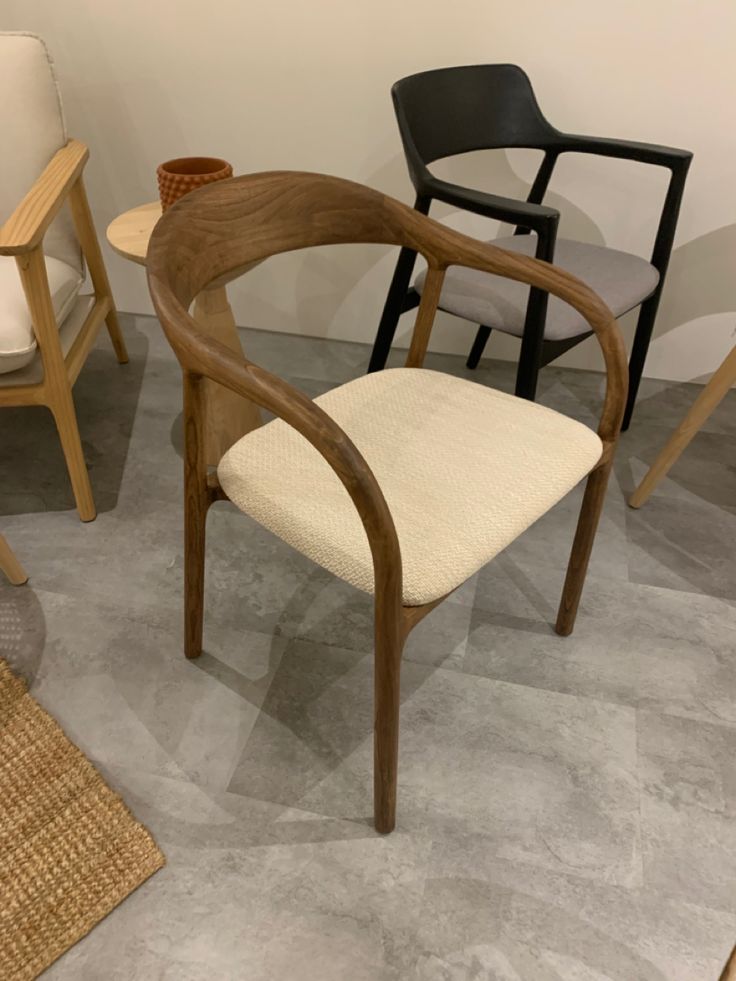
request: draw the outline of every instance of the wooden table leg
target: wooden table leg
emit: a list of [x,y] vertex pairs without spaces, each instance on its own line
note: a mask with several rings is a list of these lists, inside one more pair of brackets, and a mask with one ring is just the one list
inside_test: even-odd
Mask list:
[[5,574],[12,585],[20,585],[26,582],[28,577],[4,537],[0,534],[0,568]]
[[[206,457],[208,465],[217,466],[223,454],[243,435],[263,424],[260,407],[208,379],[205,383]],[[243,353],[232,312],[224,286],[204,291],[195,300],[193,317],[206,333],[239,355]]]
[[682,421],[665,445],[638,487],[629,500],[631,508],[638,508],[646,501],[660,480],[664,477],[731,387],[736,381],[736,348],[735,346],[703,389]]

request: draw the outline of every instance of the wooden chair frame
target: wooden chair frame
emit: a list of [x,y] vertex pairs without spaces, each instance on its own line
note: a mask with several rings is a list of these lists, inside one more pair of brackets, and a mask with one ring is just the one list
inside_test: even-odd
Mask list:
[[656,487],[678,460],[680,456],[736,382],[736,345],[726,357],[699,394],[683,419],[668,440],[644,477],[629,499],[629,505],[636,510],[646,502]]
[[[92,219],[82,177],[89,151],[82,142],[72,139],[58,151],[0,230],[0,254],[15,257],[32,320],[43,367],[43,379],[39,382],[13,382],[13,372],[0,376],[0,406],[45,405],[52,412],[59,434],[79,514],[82,521],[92,521],[97,515],[82,448],[72,394],[72,387],[95,341],[101,324],[105,320],[118,362],[127,364],[128,356],[119,325],[107,274]],[[43,252],[43,237],[65,201],[69,202],[78,239],[88,266],[94,289],[94,303],[65,355],[52,303]]]
[[603,444],[602,456],[589,475],[555,629],[569,635],[574,623],[624,410],[627,386],[627,365],[622,337],[609,310],[587,286],[552,265],[485,245],[447,228],[375,190],[336,178],[312,174],[276,172],[250,175],[213,185],[182,199],[163,216],[151,238],[147,261],[149,286],[158,317],[183,369],[185,449],[185,654],[196,658],[202,650],[205,525],[209,504],[227,498],[215,475],[206,471],[203,379],[211,379],[274,413],[306,438],[330,465],[349,493],[366,531],[374,563],[375,657],[374,804],[376,830],[389,833],[395,825],[398,749],[400,662],[406,636],[440,601],[416,607],[402,606],[402,554],[391,514],[373,473],[346,433],[316,404],[289,384],[204,335],[187,311],[194,297],[211,281],[273,255],[317,245],[345,243],[380,243],[411,248],[423,254],[430,269],[406,363],[409,368],[422,366],[446,268],[458,264],[508,277],[549,291],[572,305],[585,317],[600,341],[608,377],[598,432]]

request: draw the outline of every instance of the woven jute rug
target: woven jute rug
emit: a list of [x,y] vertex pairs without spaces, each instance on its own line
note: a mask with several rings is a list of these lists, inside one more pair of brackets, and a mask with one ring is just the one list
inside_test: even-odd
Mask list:
[[24,682],[13,675],[5,662],[0,658],[0,978],[4,981],[33,979],[85,934],[166,861],[148,832],[135,818],[81,752],[69,741],[58,725],[27,692]]

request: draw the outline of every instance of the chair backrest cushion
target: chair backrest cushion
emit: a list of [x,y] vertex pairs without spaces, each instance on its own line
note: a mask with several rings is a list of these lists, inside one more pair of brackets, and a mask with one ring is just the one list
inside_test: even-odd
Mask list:
[[[66,144],[67,137],[59,91],[50,55],[41,37],[26,33],[0,32],[0,138],[3,150],[0,166],[0,222],[6,221],[56,152]],[[64,208],[48,230],[44,240],[44,252],[82,272],[82,256],[68,209]]]
[[543,148],[553,142],[559,134],[543,115],[536,100],[529,78],[521,68],[512,64],[492,64],[444,68],[422,72],[402,79],[393,85],[392,94],[402,138],[408,157],[414,152],[425,165],[435,160],[474,150],[514,147]]

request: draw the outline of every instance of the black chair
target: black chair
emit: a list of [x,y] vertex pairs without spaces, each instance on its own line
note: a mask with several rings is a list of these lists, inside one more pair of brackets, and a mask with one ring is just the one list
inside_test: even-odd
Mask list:
[[[410,175],[417,193],[415,209],[426,214],[435,199],[484,216],[517,225],[514,235],[494,240],[495,245],[555,263],[588,283],[606,302],[617,318],[641,304],[629,368],[629,389],[624,428],[629,425],[668,266],[687,172],[693,155],[689,151],[635,142],[565,134],[554,128],[542,115],[527,75],[516,65],[482,65],[431,70],[404,78],[393,86],[392,95]],[[556,237],[560,212],[541,204],[559,154],[577,152],[638,161],[667,168],[671,174],[650,262],[629,253]],[[446,273],[439,308],[480,324],[466,364],[476,367],[493,328],[522,338],[515,394],[534,400],[539,369],[591,334],[584,320],[545,292],[493,276],[453,267]],[[427,166],[437,160],[478,149],[535,148],[545,153],[526,202],[459,186],[434,177]],[[409,289],[417,252],[405,247],[400,252],[372,352],[369,371],[380,370],[385,365],[400,315],[418,305],[425,279],[421,274]]]

